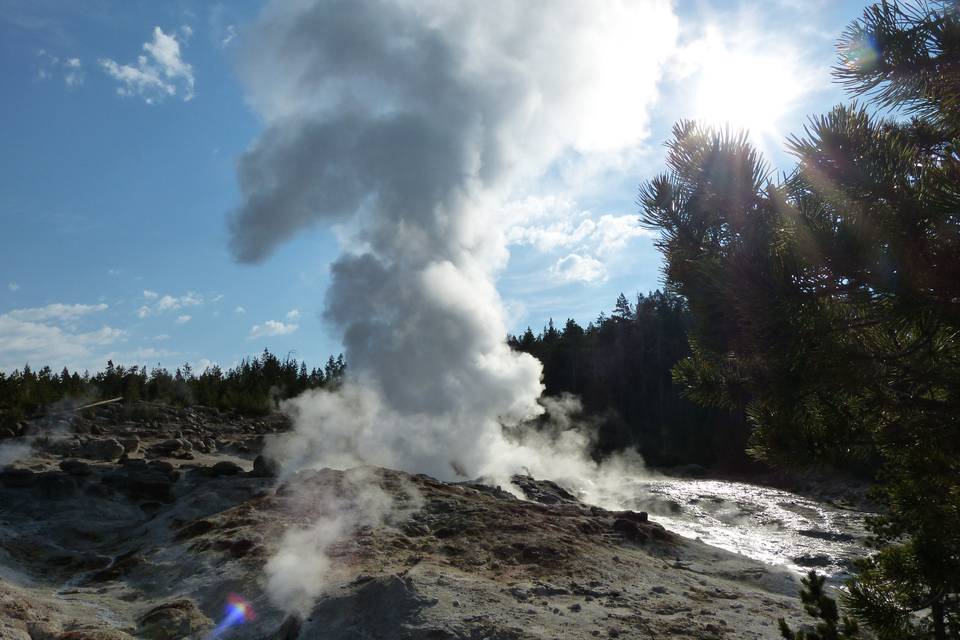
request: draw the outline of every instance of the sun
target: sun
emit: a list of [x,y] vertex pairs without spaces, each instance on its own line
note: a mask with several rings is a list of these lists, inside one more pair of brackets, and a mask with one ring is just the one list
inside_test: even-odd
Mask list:
[[779,142],[782,135],[780,124],[796,105],[797,101],[805,92],[803,75],[792,55],[753,49],[732,49],[719,42],[714,42],[702,49],[698,57],[697,70],[691,79],[693,83],[693,117],[707,124],[746,130],[757,140],[775,138]]

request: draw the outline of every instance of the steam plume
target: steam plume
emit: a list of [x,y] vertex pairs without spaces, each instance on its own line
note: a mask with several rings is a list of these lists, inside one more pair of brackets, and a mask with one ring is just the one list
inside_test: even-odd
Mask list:
[[353,530],[365,526],[375,526],[387,521],[395,524],[420,507],[421,501],[415,487],[401,483],[398,496],[391,495],[380,488],[378,473],[370,467],[359,467],[348,470],[334,481],[322,476],[291,484],[294,495],[290,498],[301,517],[313,521],[309,526],[287,530],[280,542],[279,551],[272,556],[266,566],[268,592],[274,601],[288,610],[306,614],[309,610],[336,568],[332,558],[334,545]]
[[315,392],[294,401],[300,436],[325,457],[309,463],[365,462],[448,476],[490,471],[506,449],[500,427],[540,414],[541,366],[534,358],[507,349],[503,307],[492,280],[508,258],[498,216],[504,198],[567,153],[613,152],[642,138],[660,70],[676,39],[677,24],[668,2],[423,2],[360,0],[309,0],[270,4],[248,34],[242,69],[253,103],[266,119],[266,129],[240,160],[238,172],[243,201],[230,220],[232,252],[239,261],[258,262],[300,231],[321,222],[345,221],[353,231],[352,250],[335,261],[325,317],[343,335],[353,380],[341,393]]
[[[540,362],[507,348],[503,306],[493,281],[507,261],[502,204],[538,177],[571,159],[614,153],[643,139],[661,68],[673,48],[678,26],[668,1],[459,2],[455,0],[295,0],[270,4],[246,36],[241,68],[253,105],[265,119],[265,129],[239,161],[238,173],[242,202],[230,219],[232,253],[240,262],[262,262],[282,243],[313,225],[339,223],[351,231],[343,253],[333,264],[324,317],[343,336],[351,377],[339,391],[312,391],[287,404],[295,419],[295,432],[271,444],[287,475],[304,468],[380,465],[446,478],[485,475],[501,478],[522,470],[548,477],[596,472],[584,453],[584,435],[571,429],[508,439],[503,430],[546,410],[559,416],[569,409],[561,402],[537,402],[542,392]],[[357,523],[381,519],[385,509],[377,489],[371,496],[286,537],[268,567],[270,591],[278,603],[295,601],[303,609],[319,594],[330,565],[325,548]]]

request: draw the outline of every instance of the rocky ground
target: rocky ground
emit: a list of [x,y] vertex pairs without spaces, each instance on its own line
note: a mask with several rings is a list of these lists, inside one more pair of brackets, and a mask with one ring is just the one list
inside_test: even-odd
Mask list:
[[[28,423],[0,442],[0,456],[17,461],[0,471],[0,639],[245,638],[501,638],[777,638],[776,617],[800,620],[795,577],[736,555],[672,535],[642,513],[608,511],[585,505],[554,484],[516,476],[514,484],[527,498],[479,483],[444,483],[425,476],[380,469],[365,469],[363,476],[400,507],[375,523],[349,526],[326,553],[332,563],[322,593],[303,610],[268,598],[265,566],[289,531],[321,519],[332,495],[348,502],[357,488],[350,473],[322,469],[277,479],[275,466],[258,455],[265,441],[289,427],[282,415],[253,420],[203,409],[179,409],[142,404],[125,407],[113,405]],[[241,594],[253,604],[257,618],[219,633],[214,631],[231,593]]]

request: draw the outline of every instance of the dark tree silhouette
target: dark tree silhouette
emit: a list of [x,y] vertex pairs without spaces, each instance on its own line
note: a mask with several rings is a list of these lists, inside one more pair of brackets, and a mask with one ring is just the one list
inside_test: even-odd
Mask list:
[[[881,638],[960,637],[960,358],[960,64],[960,19],[954,2],[905,4],[886,2],[873,5],[842,36],[837,77],[855,96],[867,98],[867,105],[838,106],[824,116],[812,118],[803,135],[788,140],[799,167],[777,182],[745,136],[680,122],[668,147],[668,170],[640,190],[644,224],[659,230],[669,288],[686,299],[692,312],[690,354],[675,370],[690,397],[707,406],[744,407],[753,430],[751,453],[778,464],[823,464],[880,468],[878,497],[887,509],[871,523],[879,553],[863,563],[851,584],[847,606]],[[880,117],[877,109],[895,109],[891,117]]]
[[680,389],[672,384],[671,368],[690,353],[687,338],[690,313],[681,298],[657,291],[646,296],[638,295],[634,305],[621,293],[609,317],[603,313],[585,328],[569,318],[559,330],[551,319],[538,336],[528,328],[521,337],[511,336],[509,342],[513,348],[535,355],[544,365],[544,381],[547,395],[574,394],[582,400],[585,411],[598,425],[596,451],[599,455],[626,448],[637,448],[652,464],[671,465],[694,462],[699,464],[742,463],[746,431],[745,421],[734,412],[703,409],[679,395]]

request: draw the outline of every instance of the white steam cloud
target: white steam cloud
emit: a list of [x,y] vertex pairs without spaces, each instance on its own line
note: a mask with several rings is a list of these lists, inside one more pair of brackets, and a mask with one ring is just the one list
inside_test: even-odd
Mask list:
[[[239,261],[258,262],[302,230],[321,223],[348,222],[351,249],[334,263],[324,318],[343,335],[351,378],[340,390],[312,392],[290,402],[296,431],[272,447],[287,473],[309,467],[375,464],[446,478],[485,475],[501,478],[522,469],[546,477],[590,471],[582,436],[574,432],[550,435],[548,443],[509,439],[503,430],[543,412],[540,362],[506,347],[505,311],[493,281],[508,259],[500,212],[504,200],[558,162],[630,148],[644,137],[661,70],[674,48],[679,24],[668,1],[590,2],[303,0],[271,3],[245,36],[242,69],[254,105],[266,120],[266,129],[239,161],[238,175],[243,201],[230,220],[232,252]],[[272,563],[271,592],[279,603],[288,595],[283,568],[296,565],[283,554],[317,552],[328,537],[323,523],[288,542]],[[317,593],[295,587],[306,598]]]
[[279,551],[271,557],[266,566],[268,591],[275,602],[280,603],[288,610],[306,614],[336,568],[333,559],[336,554],[333,548],[343,537],[359,527],[373,527],[390,520],[395,524],[420,507],[422,501],[414,485],[400,485],[396,498],[380,488],[378,472],[370,467],[358,467],[347,471],[339,478],[312,476],[292,486],[294,493],[290,498],[299,516],[314,521],[309,526],[288,530],[280,542]]
[[5,442],[0,444],[0,470],[12,465],[20,460],[28,457],[32,452],[32,447],[27,442]]

